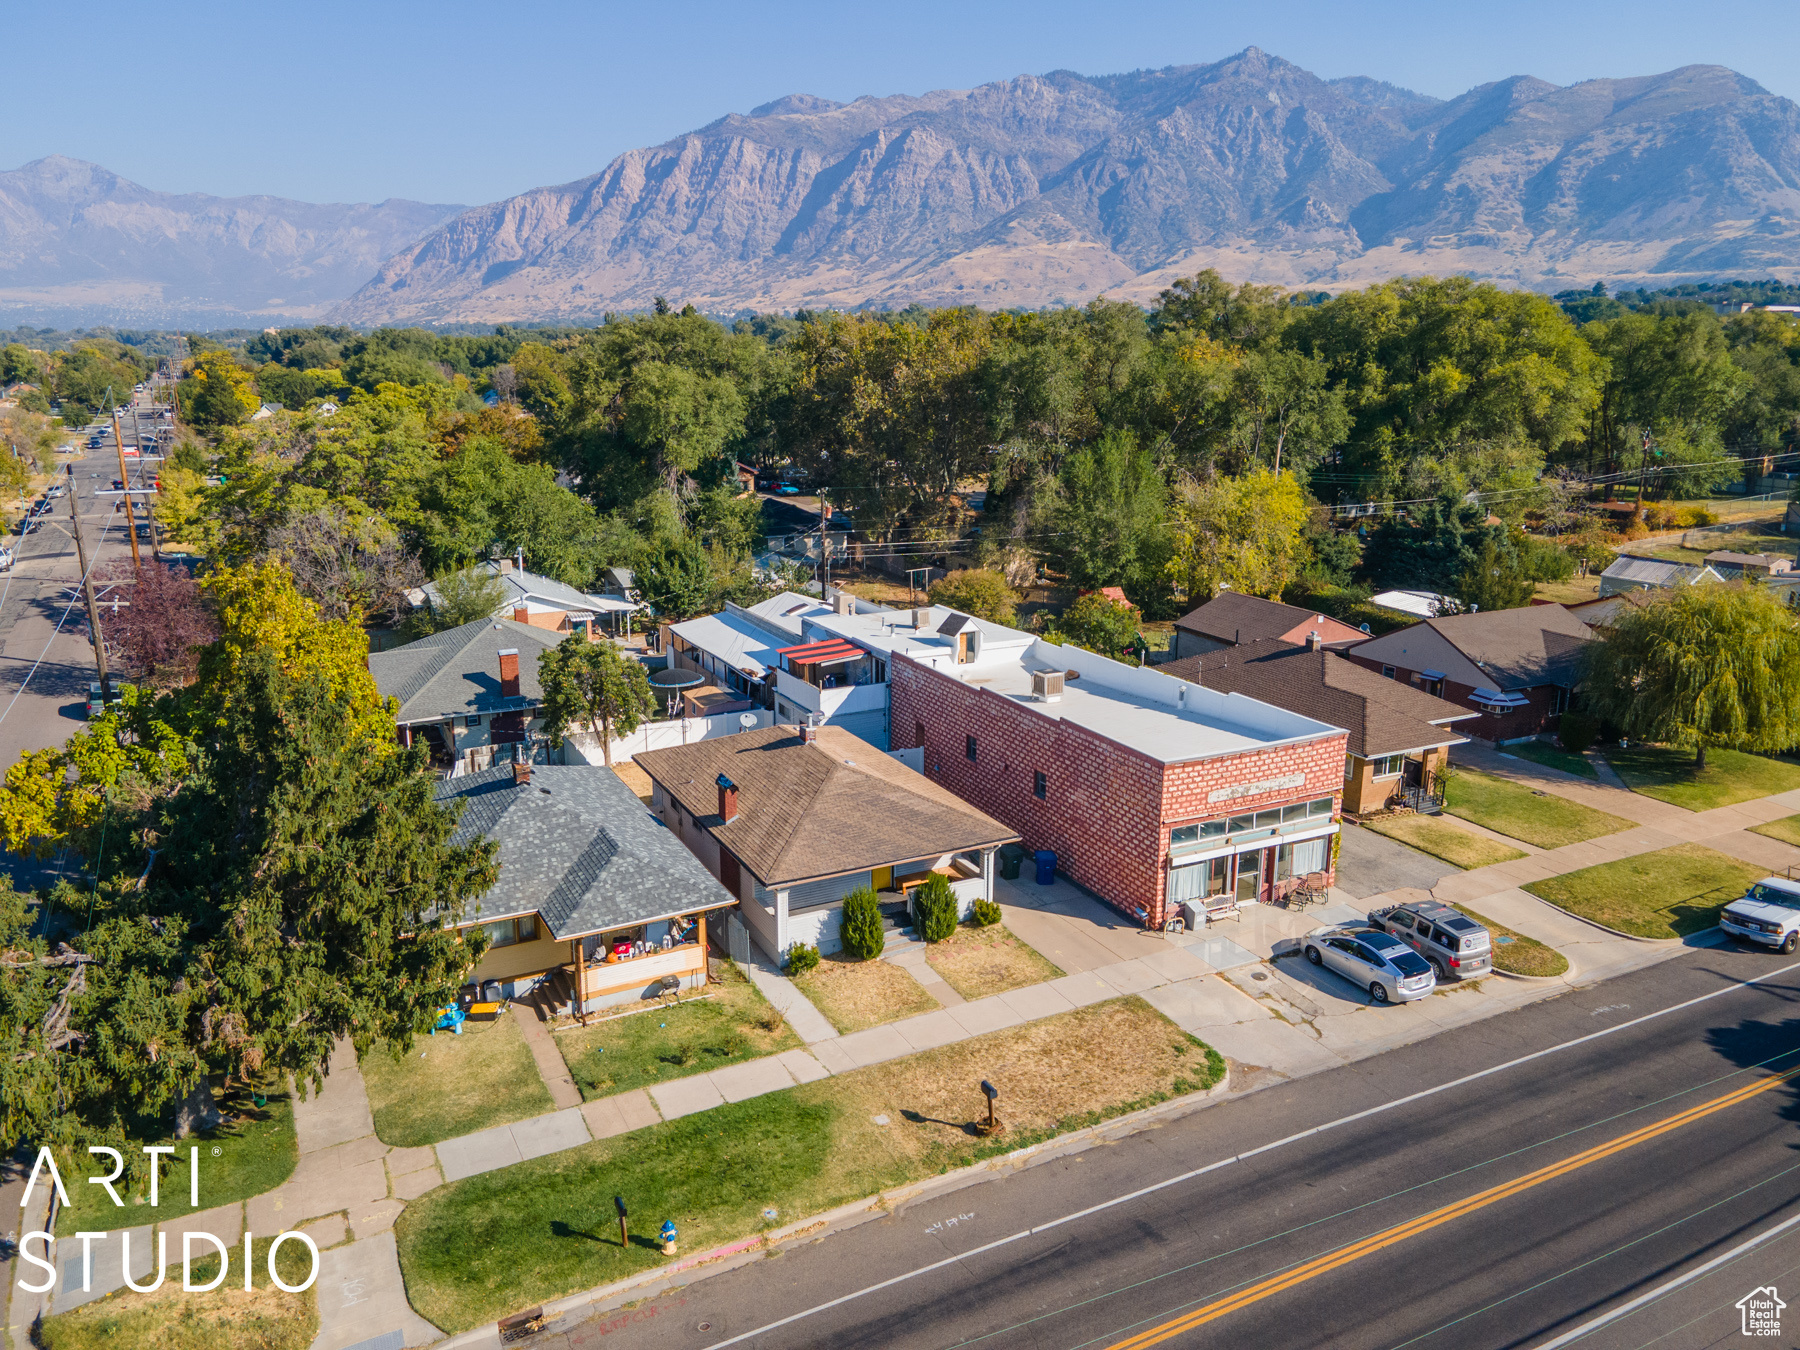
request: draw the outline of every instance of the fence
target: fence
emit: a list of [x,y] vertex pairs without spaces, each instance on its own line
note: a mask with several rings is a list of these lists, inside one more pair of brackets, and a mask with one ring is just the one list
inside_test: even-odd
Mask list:
[[[773,725],[774,714],[768,709],[755,709],[742,713],[726,713],[704,718],[680,718],[644,723],[628,737],[617,738],[612,742],[611,757],[614,763],[628,761],[637,753],[692,743],[749,729],[740,720],[747,716],[753,718],[754,730]],[[565,738],[562,761],[566,764],[602,765],[606,762],[598,736],[590,733],[578,733]]]

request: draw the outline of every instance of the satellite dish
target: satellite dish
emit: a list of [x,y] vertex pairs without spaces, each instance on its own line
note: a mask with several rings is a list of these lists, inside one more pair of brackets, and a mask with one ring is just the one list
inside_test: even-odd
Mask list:
[[754,713],[745,712],[739,715],[739,722],[741,729],[747,731],[755,728],[757,724],[757,719]]

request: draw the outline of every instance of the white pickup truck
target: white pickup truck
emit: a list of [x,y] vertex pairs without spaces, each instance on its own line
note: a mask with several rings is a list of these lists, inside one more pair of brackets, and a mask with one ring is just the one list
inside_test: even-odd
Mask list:
[[1733,937],[1778,949],[1785,954],[1792,954],[1800,945],[1800,881],[1771,875],[1753,884],[1741,898],[1726,905],[1721,915],[1720,928]]

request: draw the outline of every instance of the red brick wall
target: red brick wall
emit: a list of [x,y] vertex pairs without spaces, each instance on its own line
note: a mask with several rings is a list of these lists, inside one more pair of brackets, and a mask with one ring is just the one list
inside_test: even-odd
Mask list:
[[[1171,766],[1161,764],[1067,721],[1049,718],[977,686],[967,685],[897,653],[890,666],[892,749],[917,746],[916,725],[924,724],[925,775],[1019,832],[1027,849],[1054,849],[1060,870],[1128,915],[1158,927],[1162,921],[1169,825],[1341,792],[1346,737],[1340,734],[1299,746]],[[1208,806],[1206,796],[1217,787],[1295,773],[1306,773],[1305,786]],[[1046,799],[1033,795],[1035,771],[1047,775]],[[966,758],[966,736],[977,738],[977,760]]]

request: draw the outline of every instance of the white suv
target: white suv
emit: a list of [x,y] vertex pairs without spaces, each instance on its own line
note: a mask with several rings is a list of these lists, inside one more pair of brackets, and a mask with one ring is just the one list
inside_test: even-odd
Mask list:
[[1792,954],[1800,945],[1800,881],[1770,876],[1752,885],[1743,897],[1727,905],[1721,915],[1720,928],[1734,937],[1778,949],[1785,954]]

